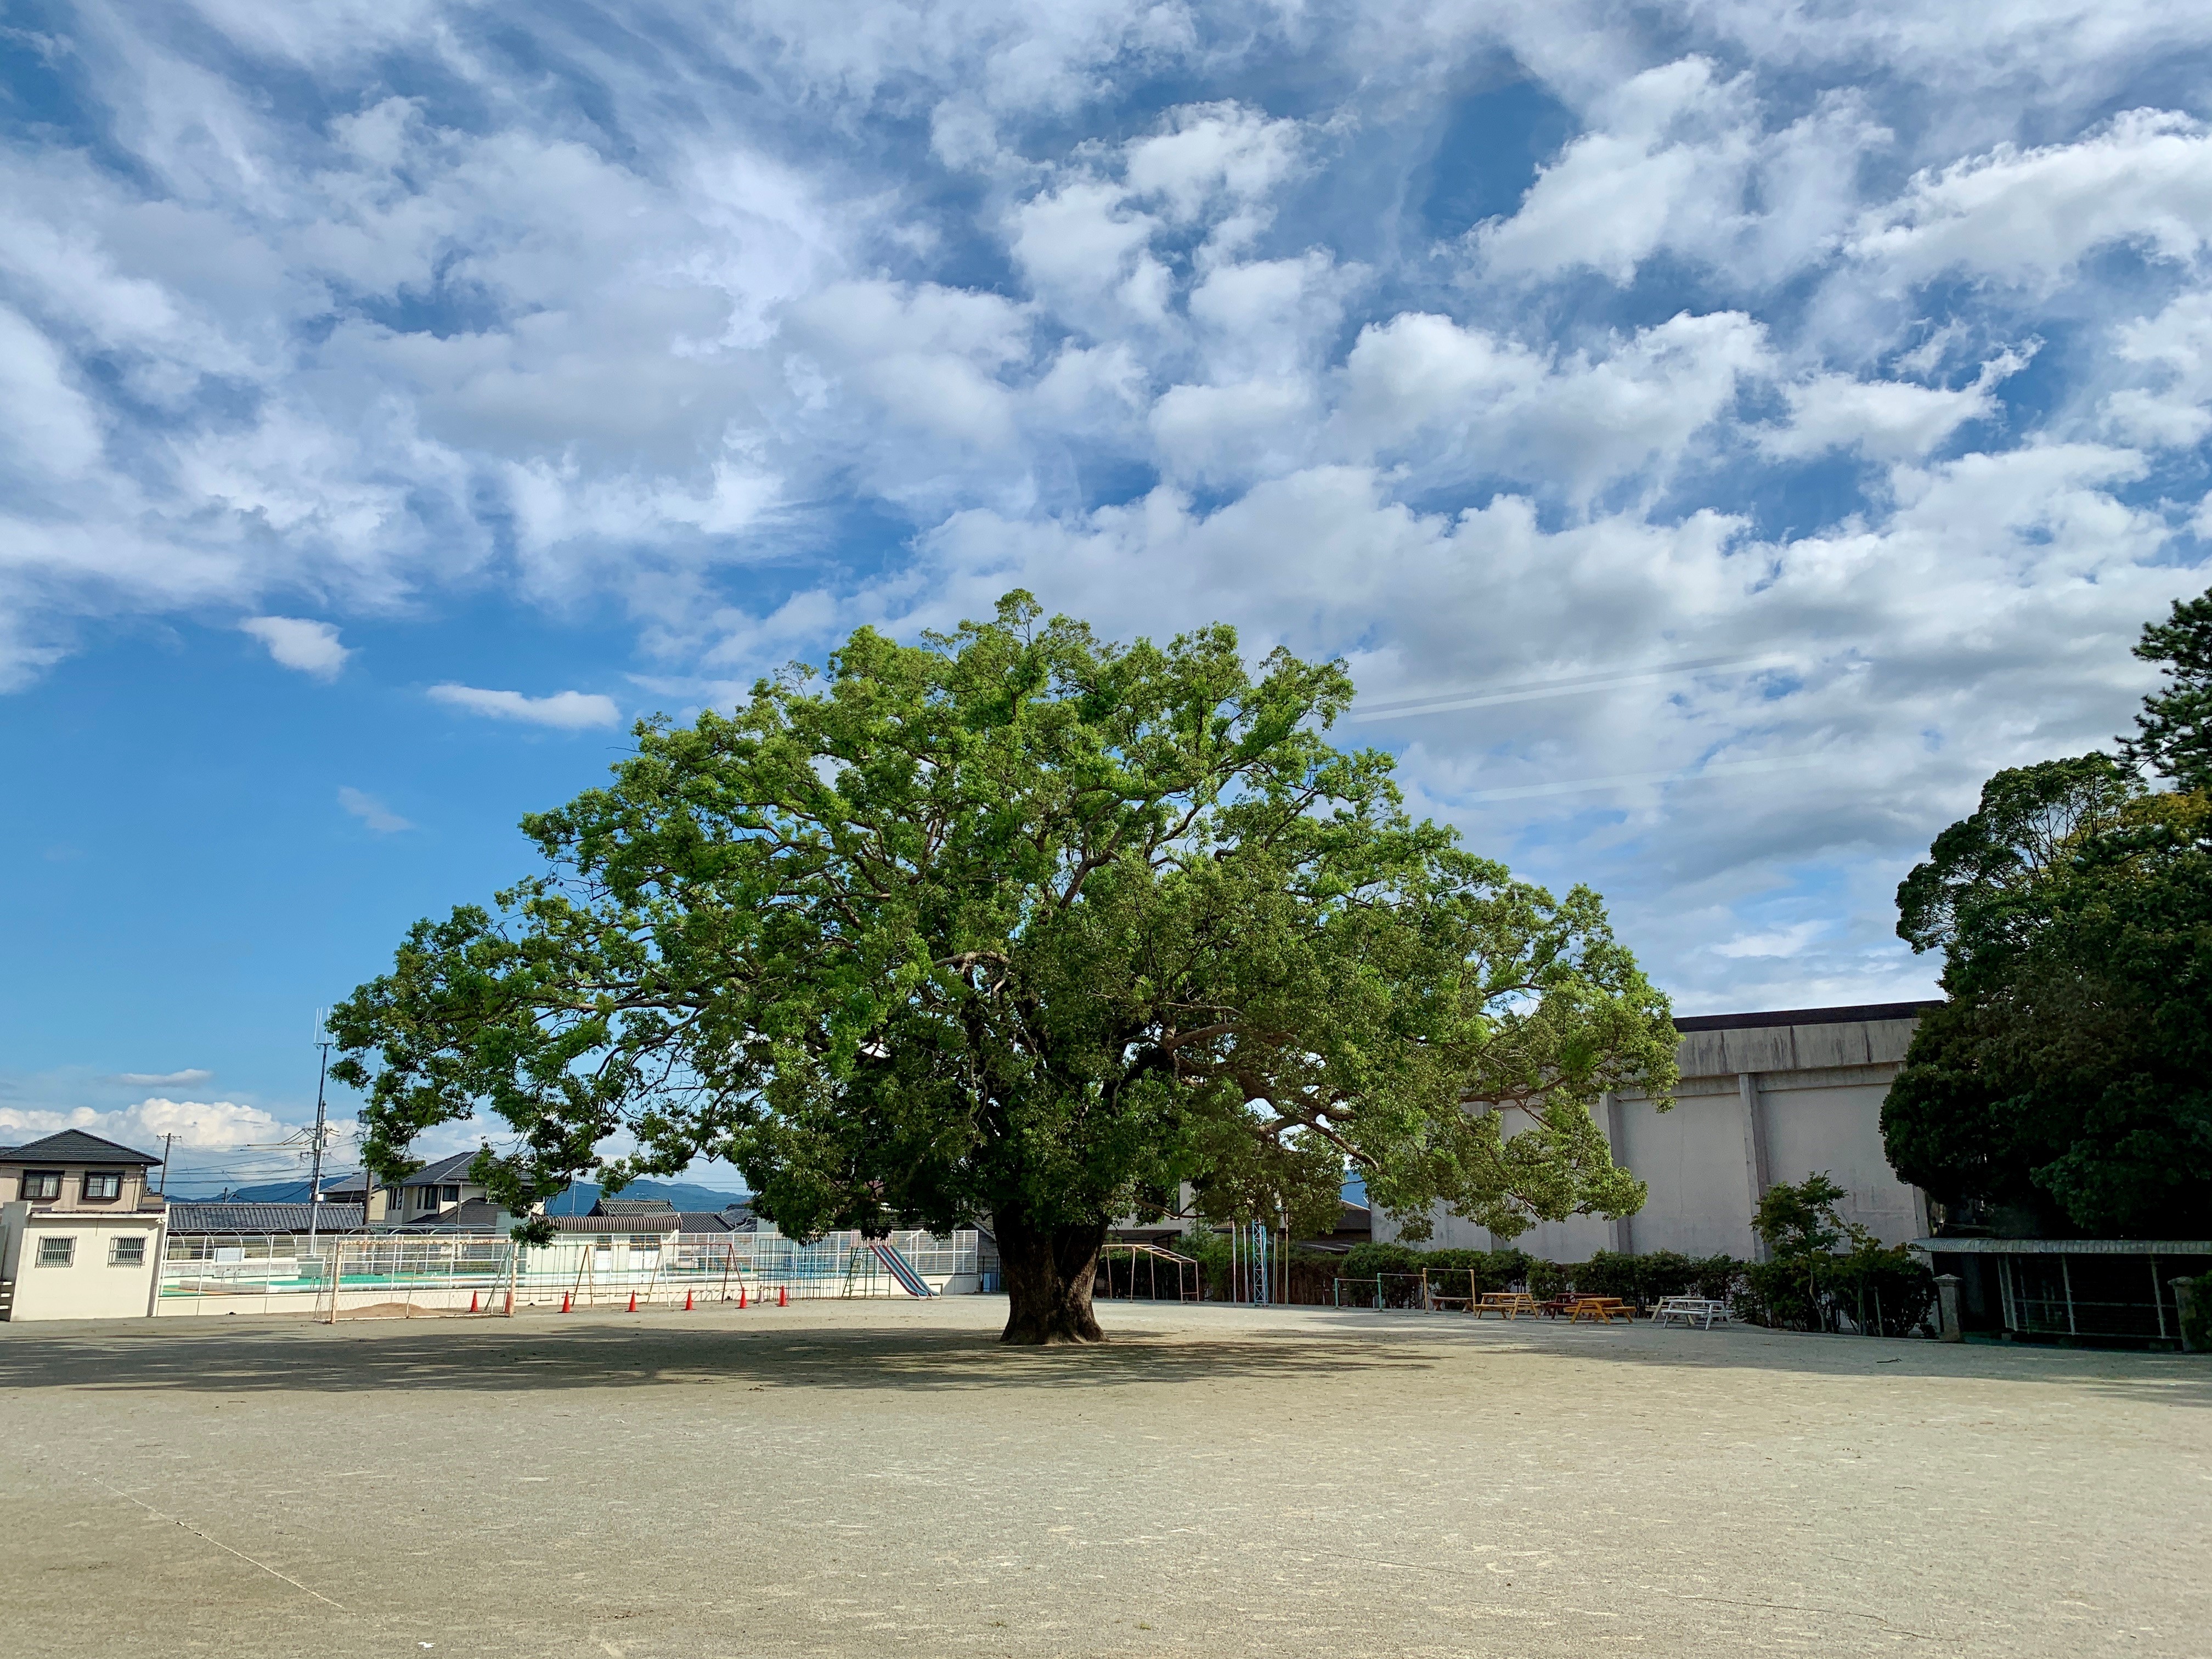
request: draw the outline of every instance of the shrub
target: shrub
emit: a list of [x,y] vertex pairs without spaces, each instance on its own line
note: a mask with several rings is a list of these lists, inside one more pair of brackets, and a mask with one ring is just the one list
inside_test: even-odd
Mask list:
[[1748,1263],[1724,1254],[1693,1261],[1691,1289],[1696,1295],[1713,1300],[1733,1302],[1742,1293]]
[[1747,1316],[1778,1328],[1832,1330],[1846,1316],[1856,1329],[1888,1335],[1906,1335],[1924,1323],[1936,1297],[1932,1272],[1902,1246],[1884,1249],[1864,1227],[1844,1219],[1836,1206],[1849,1194],[1823,1175],[1814,1174],[1798,1183],[1777,1183],[1760,1201],[1753,1225],[1772,1252],[1771,1261],[1747,1266],[1738,1305]]
[[1561,1295],[1573,1285],[1575,1267],[1541,1261],[1533,1261],[1528,1267],[1526,1282],[1530,1294],[1547,1300]]
[[1371,1278],[1378,1273],[1419,1273],[1424,1264],[1425,1252],[1401,1244],[1392,1243],[1371,1243],[1354,1245],[1345,1255],[1341,1270],[1344,1276],[1354,1278]]

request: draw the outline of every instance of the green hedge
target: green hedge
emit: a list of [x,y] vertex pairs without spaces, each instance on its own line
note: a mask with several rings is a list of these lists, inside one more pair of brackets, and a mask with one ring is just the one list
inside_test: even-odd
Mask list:
[[[1381,1275],[1430,1273],[1432,1285],[1448,1294],[1462,1294],[1460,1274],[1472,1273],[1476,1293],[1520,1287],[1546,1300],[1571,1291],[1613,1297],[1647,1309],[1666,1296],[1698,1294],[1729,1301],[1742,1294],[1747,1264],[1729,1257],[1692,1258],[1668,1250],[1641,1255],[1601,1251],[1584,1263],[1559,1264],[1538,1260],[1516,1249],[1425,1250],[1401,1243],[1370,1243],[1356,1246],[1342,1259],[1341,1275],[1356,1280]],[[1402,1298],[1386,1294],[1387,1302]]]
[[1847,1316],[1857,1328],[1887,1336],[1905,1336],[1929,1321],[1936,1294],[1932,1272],[1902,1246],[1887,1249],[1864,1243],[1850,1252],[1802,1256],[1747,1266],[1739,1310],[1759,1322],[1778,1328],[1822,1331],[1838,1328],[1838,1316]]
[[[1290,1260],[1291,1301],[1309,1304],[1336,1302],[1334,1280],[1382,1281],[1380,1306],[1403,1309],[1419,1304],[1419,1276],[1426,1272],[1436,1293],[1457,1296],[1520,1287],[1545,1300],[1571,1292],[1613,1297],[1647,1310],[1665,1297],[1693,1294],[1729,1303],[1741,1316],[1778,1329],[1835,1329],[1844,1315],[1859,1328],[1893,1336],[1907,1335],[1929,1321],[1935,1295],[1932,1274],[1902,1247],[1885,1249],[1867,1243],[1850,1251],[1756,1264],[1724,1255],[1695,1258],[1665,1249],[1644,1254],[1599,1251],[1585,1262],[1562,1264],[1536,1259],[1519,1249],[1425,1249],[1395,1243],[1357,1244],[1344,1255],[1294,1247]],[[1177,1247],[1201,1261],[1208,1298],[1222,1301],[1230,1295],[1230,1249],[1227,1237],[1204,1233],[1182,1240]],[[2201,1342],[2212,1348],[2212,1274],[2196,1293]],[[1371,1291],[1354,1286],[1352,1305],[1369,1305],[1376,1300]]]

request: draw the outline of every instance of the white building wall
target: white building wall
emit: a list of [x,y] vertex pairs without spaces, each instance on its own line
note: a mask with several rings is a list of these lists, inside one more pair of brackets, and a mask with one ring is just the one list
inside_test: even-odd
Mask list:
[[[1431,1215],[1431,1248],[1495,1248],[1508,1242],[1540,1258],[1564,1262],[1586,1260],[1600,1249],[1754,1257],[1759,1247],[1750,1224],[1759,1195],[1772,1185],[1825,1173],[1850,1194],[1838,1210],[1887,1246],[1926,1235],[1925,1199],[1890,1170],[1881,1143],[1879,1112],[1917,1023],[1911,1017],[1826,1020],[1685,1032],[1677,1054],[1682,1078],[1668,1111],[1634,1094],[1609,1098],[1598,1110],[1616,1160],[1646,1182],[1650,1194],[1641,1212],[1618,1223],[1590,1216],[1540,1224],[1510,1242],[1440,1209]],[[1378,1209],[1372,1220],[1378,1243],[1401,1237],[1401,1229]]]
[[[6,1237],[0,1248],[0,1271],[14,1279],[14,1293],[9,1318],[11,1322],[147,1316],[161,1250],[162,1218],[152,1213],[109,1214],[88,1211],[32,1212],[28,1204],[18,1201],[0,1207],[0,1231]],[[71,1263],[66,1267],[40,1265],[40,1241],[50,1237],[74,1239]],[[110,1241],[118,1237],[140,1240],[141,1261],[136,1265],[111,1265]]]

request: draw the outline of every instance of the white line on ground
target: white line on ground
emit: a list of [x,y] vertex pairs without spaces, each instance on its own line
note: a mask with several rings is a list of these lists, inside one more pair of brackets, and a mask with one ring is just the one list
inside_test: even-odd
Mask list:
[[94,1483],[160,1519],[174,1524],[207,1542],[240,1559],[341,1612],[348,1611],[342,1605],[266,1564],[208,1534],[185,1521],[160,1510],[102,1480],[93,1476]]

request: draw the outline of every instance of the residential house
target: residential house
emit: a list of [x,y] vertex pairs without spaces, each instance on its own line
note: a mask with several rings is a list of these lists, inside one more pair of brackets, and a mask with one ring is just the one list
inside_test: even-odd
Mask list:
[[147,1172],[161,1159],[77,1130],[65,1130],[22,1146],[0,1149],[0,1318],[15,1321],[145,1316],[151,1313],[165,1233],[164,1200],[147,1189]]
[[[483,1204],[490,1198],[487,1187],[471,1178],[469,1171],[479,1152],[473,1148],[434,1162],[409,1176],[387,1194],[380,1215],[373,1197],[370,1208],[376,1224],[406,1226],[453,1218],[463,1205]],[[495,1207],[488,1213],[495,1218]]]

